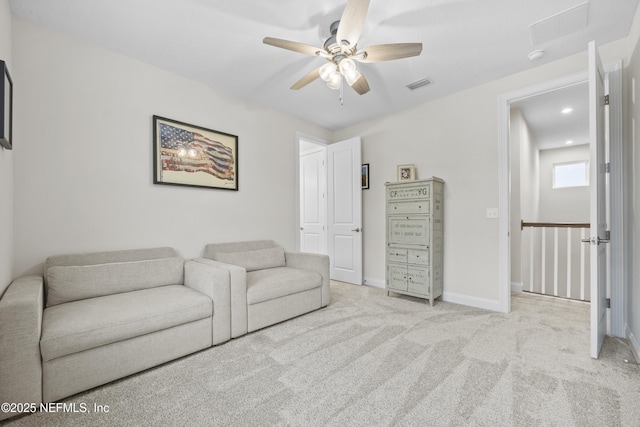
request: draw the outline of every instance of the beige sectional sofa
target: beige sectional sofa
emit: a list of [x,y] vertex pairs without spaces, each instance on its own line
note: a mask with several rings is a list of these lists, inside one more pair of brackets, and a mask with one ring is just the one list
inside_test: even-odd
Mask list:
[[235,338],[245,334],[306,313],[327,306],[330,301],[329,257],[325,255],[295,252],[287,252],[272,240],[252,241],[210,244],[205,247],[204,257],[196,260],[220,271],[231,291],[231,337]]
[[[185,261],[170,247],[49,257],[45,265],[44,276],[29,276],[15,280],[0,301],[0,402],[52,402],[228,340],[230,336],[229,288],[219,276],[220,272],[199,262]],[[0,413],[0,420],[17,414]]]
[[[0,402],[41,404],[58,400],[262,328],[329,305],[329,258],[325,255],[286,252],[272,240],[207,245],[204,257],[186,261],[171,248],[158,248],[53,256],[46,260],[43,276],[28,276],[14,280],[0,300]],[[0,420],[19,414],[0,411]]]

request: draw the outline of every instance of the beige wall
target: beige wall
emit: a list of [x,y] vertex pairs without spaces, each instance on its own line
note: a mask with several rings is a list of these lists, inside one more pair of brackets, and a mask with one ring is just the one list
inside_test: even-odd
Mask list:
[[[14,197],[13,174],[13,152],[0,147],[0,296],[2,295],[9,284],[13,276],[14,242]],[[8,64],[10,72],[13,78],[12,50],[11,45],[12,44],[11,17],[8,0],[0,0],[0,58]]]
[[[21,91],[16,103],[17,146],[15,151],[16,255],[16,275],[38,266],[49,254],[159,246],[173,246],[186,258],[201,256],[204,245],[211,242],[272,238],[291,250],[295,247],[295,136],[297,131],[329,139],[332,133],[316,126],[221,93],[207,86],[19,19],[13,19],[13,43],[15,80]],[[152,184],[152,118],[153,114],[237,135],[239,139],[239,192],[159,185]]]
[[540,184],[539,175],[539,152],[536,142],[520,109],[512,108],[510,112],[510,141],[511,181],[510,185],[511,209],[511,225],[510,242],[511,264],[511,283],[518,284],[523,284],[521,261],[521,244],[522,240],[521,221],[538,221],[539,193]]
[[[340,140],[359,135],[363,137],[363,163],[369,163],[372,171],[371,189],[364,192],[363,202],[364,220],[364,238],[367,243],[364,277],[384,281],[384,182],[396,180],[396,164],[415,163],[419,177],[437,176],[445,179],[445,255],[444,283],[445,298],[498,309],[499,290],[498,277],[498,220],[486,218],[486,208],[498,207],[498,111],[497,100],[499,96],[525,87],[587,70],[586,45],[585,52],[486,84],[456,93],[395,114],[380,118],[336,132],[335,139]],[[627,44],[625,39],[600,47],[604,63],[624,58]]]
[[589,145],[579,145],[577,146],[540,151],[539,210],[539,220],[545,222],[590,222],[590,186],[553,189],[553,165],[557,163],[564,163],[578,161],[589,160],[590,156]]

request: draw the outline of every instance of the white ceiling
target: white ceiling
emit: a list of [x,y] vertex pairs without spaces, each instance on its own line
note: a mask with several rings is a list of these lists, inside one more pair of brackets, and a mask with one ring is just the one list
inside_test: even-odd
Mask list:
[[[539,149],[544,150],[585,144],[589,144],[589,132],[588,83],[584,83],[538,95],[512,104],[512,107],[520,109]],[[570,113],[561,113],[564,108],[572,108]],[[567,144],[567,141],[572,141],[572,144]]]
[[[538,45],[534,44],[530,25],[581,4],[585,0],[372,0],[359,44],[360,48],[384,43],[423,42],[422,56],[387,62],[357,65],[369,81],[371,92],[361,96],[346,87],[344,105],[340,105],[337,92],[330,89],[319,79],[298,91],[289,90],[291,85],[311,70],[323,64],[323,59],[264,45],[262,39],[268,36],[319,46],[329,35],[329,25],[341,16],[347,0],[92,0],[9,0],[14,15],[80,38],[103,47],[207,84],[220,90],[331,129],[337,129],[394,112],[455,92],[586,50],[587,41],[596,40],[599,45],[627,36],[639,0],[589,0],[588,5],[588,23],[586,27]],[[428,76],[434,84],[412,91],[405,85]],[[530,63],[526,56],[535,49],[543,49],[547,52],[542,59]]]

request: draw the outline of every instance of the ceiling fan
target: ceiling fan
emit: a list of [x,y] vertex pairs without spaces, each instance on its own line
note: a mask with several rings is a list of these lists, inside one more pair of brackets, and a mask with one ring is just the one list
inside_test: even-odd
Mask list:
[[365,76],[357,70],[354,60],[363,63],[372,63],[406,58],[420,55],[422,48],[422,43],[400,43],[376,45],[358,51],[357,43],[362,32],[370,0],[348,0],[340,20],[332,23],[330,27],[331,36],[324,41],[323,49],[302,43],[270,37],[264,37],[263,43],[277,47],[313,56],[319,56],[324,58],[329,62],[310,72],[290,87],[295,91],[321,77],[331,89],[341,89],[343,77],[349,86],[361,95],[369,92],[370,88]]

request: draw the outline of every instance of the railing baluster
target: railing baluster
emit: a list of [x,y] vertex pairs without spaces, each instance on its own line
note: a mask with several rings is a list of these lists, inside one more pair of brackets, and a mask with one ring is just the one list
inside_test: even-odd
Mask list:
[[559,230],[556,226],[554,229],[554,296],[558,296],[558,267],[559,269],[558,262],[559,255],[558,250],[558,230]]
[[546,294],[546,237],[546,229],[542,227],[541,252],[541,292],[543,295]]
[[567,228],[567,281],[566,279],[567,285],[567,295],[566,293],[567,298],[571,298],[572,278],[572,253],[571,228]]
[[530,250],[529,254],[530,258],[530,267],[529,271],[530,277],[530,282],[529,286],[530,292],[533,292],[534,276],[534,231],[535,230],[531,229],[530,236]]
[[[580,263],[580,299],[584,301],[585,299],[585,262],[586,258],[585,251],[585,244],[580,245],[581,251],[580,258],[581,262]],[[584,227],[581,232],[581,240],[586,239],[586,230]]]

